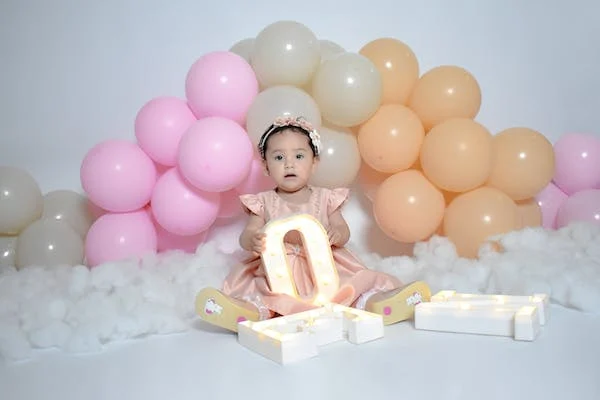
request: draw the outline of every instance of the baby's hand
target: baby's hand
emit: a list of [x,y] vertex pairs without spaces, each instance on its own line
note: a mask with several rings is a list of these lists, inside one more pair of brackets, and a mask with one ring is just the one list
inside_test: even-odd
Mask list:
[[265,241],[266,235],[265,233],[261,231],[257,231],[252,238],[252,248],[254,252],[258,255],[262,254],[265,248]]

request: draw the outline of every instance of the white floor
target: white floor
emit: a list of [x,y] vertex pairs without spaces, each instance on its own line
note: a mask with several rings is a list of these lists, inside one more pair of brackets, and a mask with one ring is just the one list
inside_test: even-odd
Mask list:
[[377,398],[466,400],[473,399],[600,399],[600,317],[553,305],[550,319],[535,342],[517,342],[510,338],[430,332],[415,330],[411,322],[386,327],[385,338],[359,346],[341,342],[323,347],[318,357],[285,366],[281,366],[239,345],[235,335],[213,328],[199,321],[192,332],[178,335],[161,336],[110,345],[99,354],[76,356],[52,350],[36,353],[33,359],[25,362],[0,364],[0,391],[2,399],[12,400],[53,399],[67,400],[122,399],[134,400],[171,399],[233,399],[248,398],[275,399],[373,399]]

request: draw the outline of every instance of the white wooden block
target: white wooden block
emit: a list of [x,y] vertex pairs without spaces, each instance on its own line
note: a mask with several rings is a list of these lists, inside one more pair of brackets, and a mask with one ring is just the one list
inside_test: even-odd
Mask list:
[[549,318],[549,296],[545,294],[534,294],[530,296],[497,295],[491,294],[480,294],[458,293],[452,290],[443,290],[432,296],[430,302],[457,302],[473,304],[509,305],[518,305],[523,306],[530,305],[538,307],[540,325],[545,325]]
[[538,308],[534,306],[525,306],[520,308],[515,315],[515,331],[514,336],[515,340],[528,341],[534,341],[539,333],[540,329],[540,317],[541,313],[538,312]]
[[[493,304],[478,304],[458,302],[426,302],[418,304],[415,308],[415,317],[414,321],[416,329],[449,332],[513,337],[517,340],[534,340],[539,330],[539,314],[536,306],[525,306],[510,304],[499,305]],[[515,318],[518,313],[519,319]]]
[[320,308],[304,312],[257,322],[247,321],[238,323],[238,339],[239,343],[251,350],[281,364],[286,364],[318,356],[318,347],[346,339],[353,344],[360,344],[380,338],[384,336],[383,318],[379,315],[335,304],[329,304]]

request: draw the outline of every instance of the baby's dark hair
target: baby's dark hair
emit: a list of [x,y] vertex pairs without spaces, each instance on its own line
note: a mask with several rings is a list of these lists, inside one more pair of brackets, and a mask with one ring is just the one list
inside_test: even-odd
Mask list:
[[281,117],[276,119],[274,123],[268,127],[261,137],[258,144],[258,149],[262,159],[264,160],[266,156],[267,146],[269,138],[274,134],[276,134],[288,129],[306,135],[308,139],[309,145],[315,157],[319,156],[321,144],[319,133],[315,130],[311,124],[302,117]]

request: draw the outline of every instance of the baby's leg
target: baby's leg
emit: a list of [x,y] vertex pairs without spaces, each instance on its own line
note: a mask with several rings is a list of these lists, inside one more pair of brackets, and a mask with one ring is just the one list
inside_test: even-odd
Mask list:
[[196,312],[201,319],[213,325],[219,326],[234,332],[238,331],[237,327],[238,323],[247,320],[256,321],[270,317],[268,315],[264,315],[266,311],[261,309],[260,305],[253,302],[240,300],[229,296],[214,288],[205,288],[200,291],[196,297]]
[[382,315],[384,324],[387,325],[403,321],[413,317],[416,304],[429,301],[431,297],[431,290],[425,282],[417,281],[410,284],[390,290],[377,292],[370,295],[366,301],[364,308],[367,311]]

